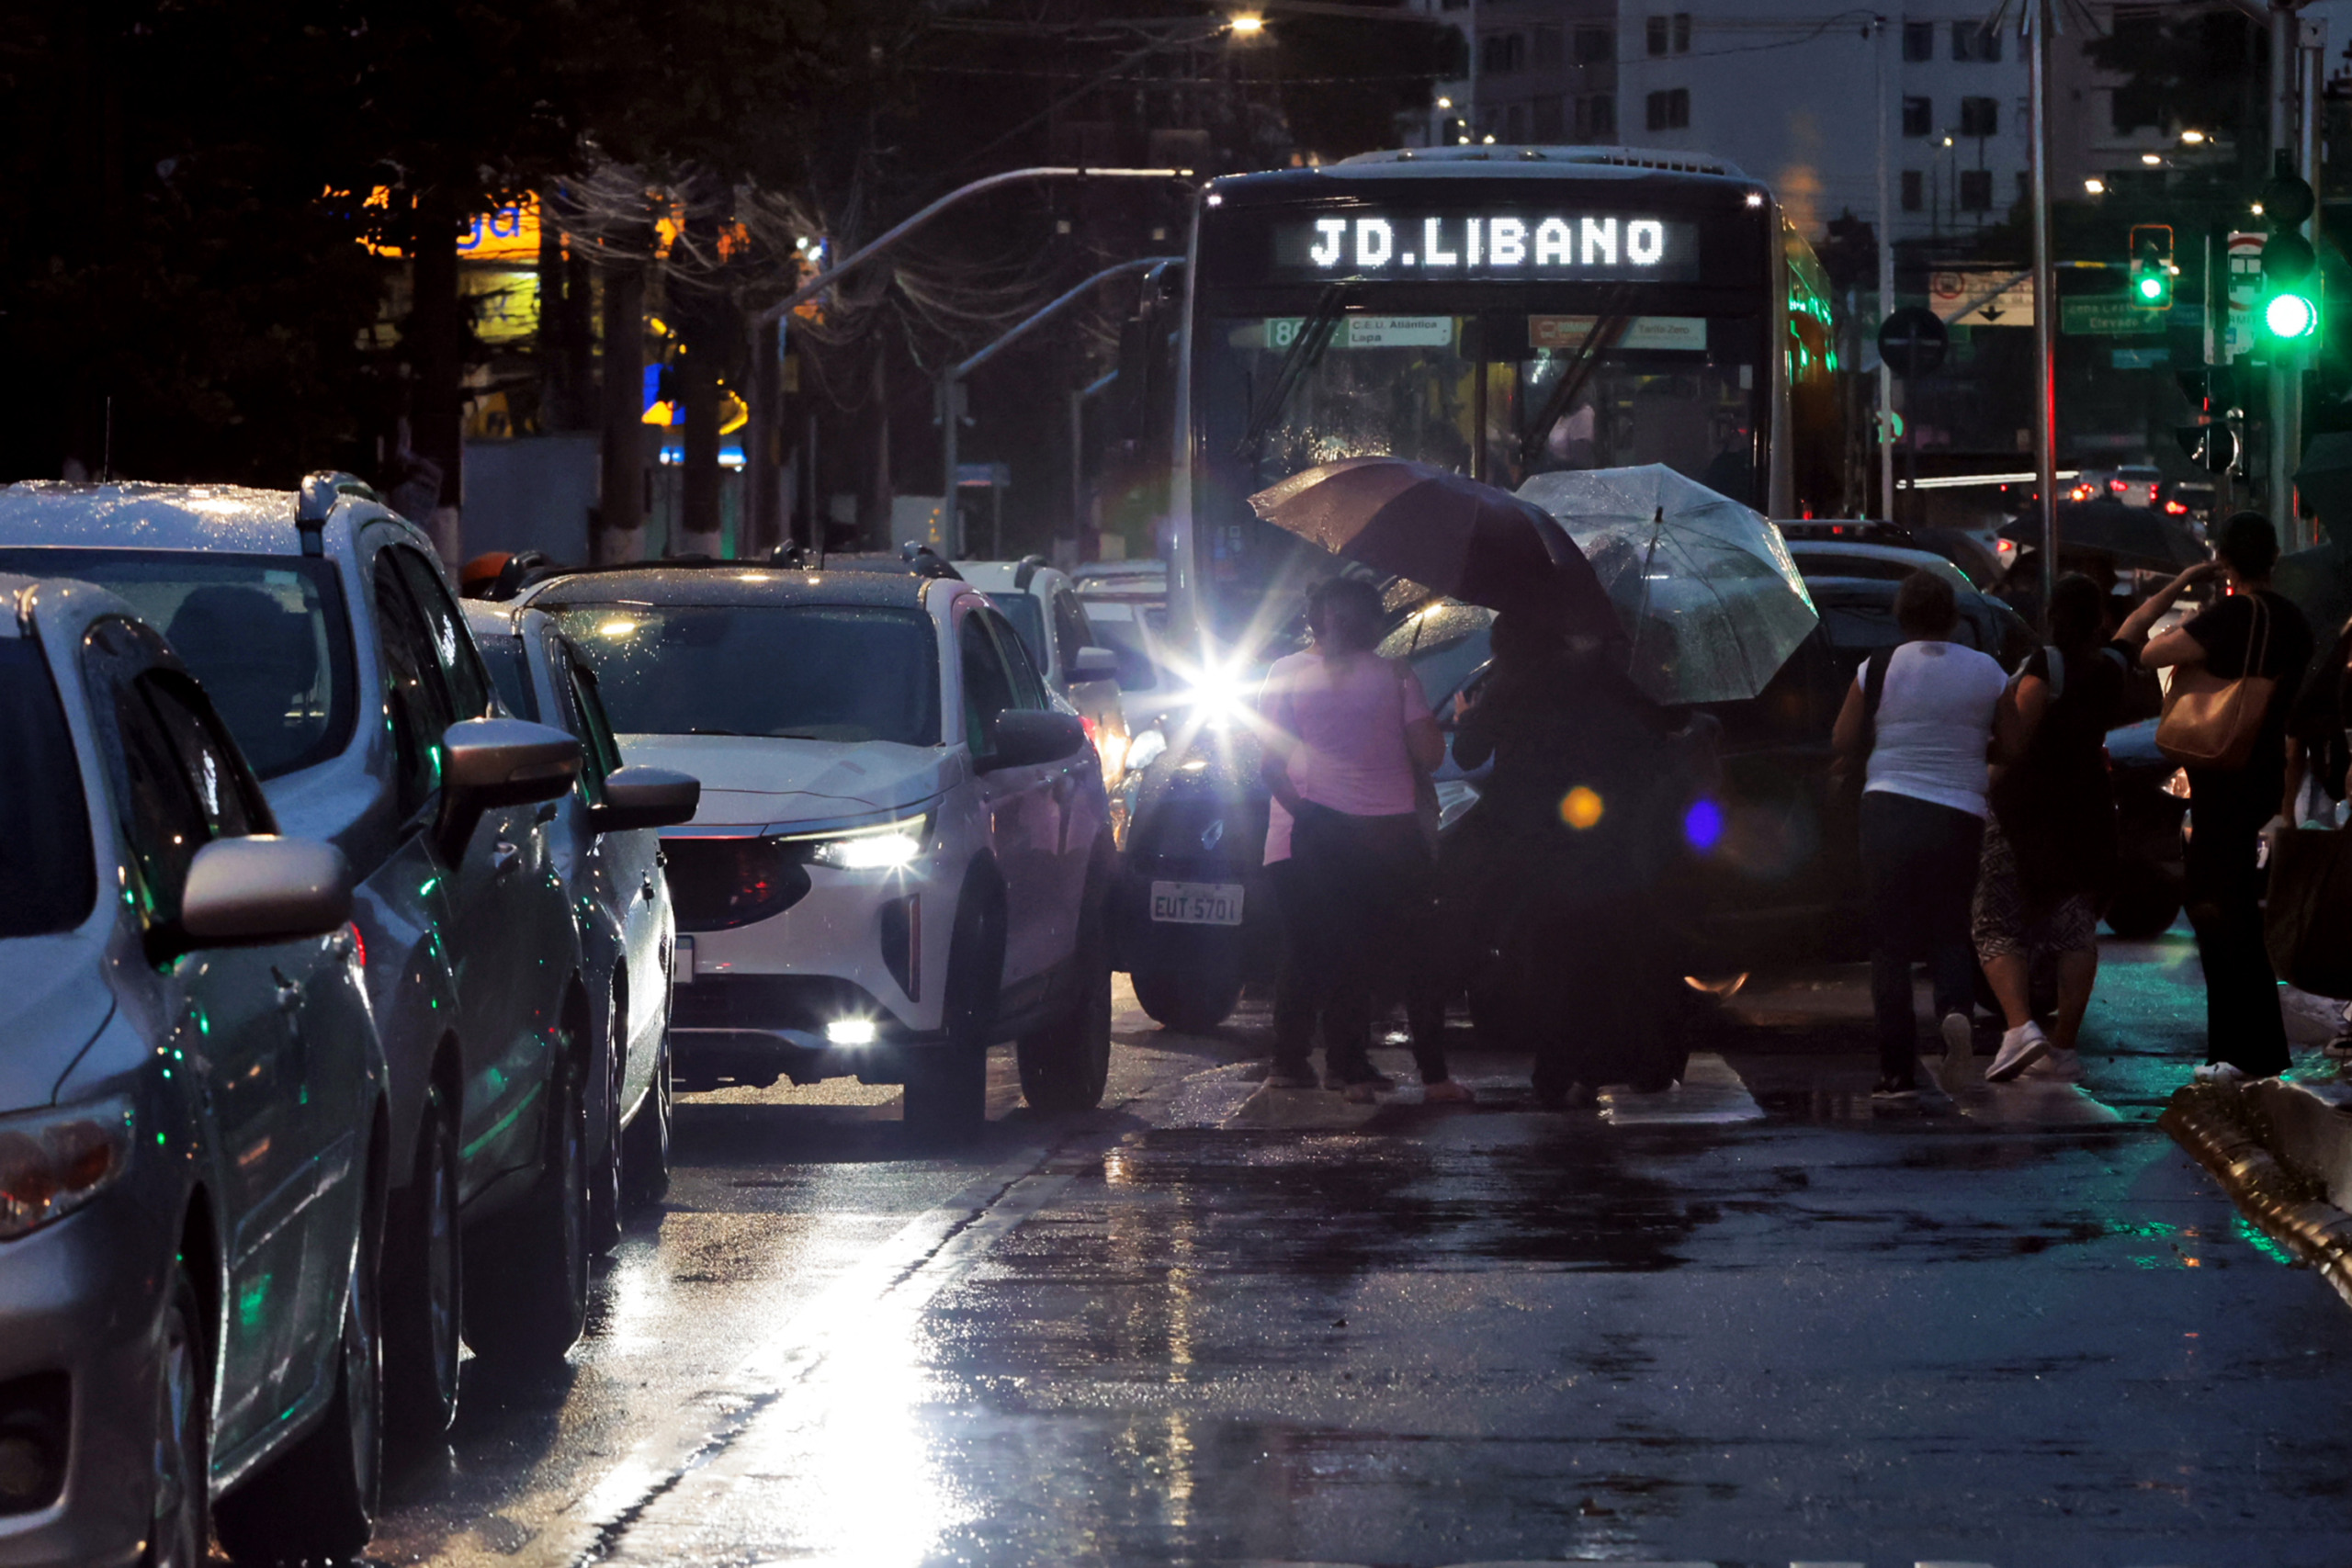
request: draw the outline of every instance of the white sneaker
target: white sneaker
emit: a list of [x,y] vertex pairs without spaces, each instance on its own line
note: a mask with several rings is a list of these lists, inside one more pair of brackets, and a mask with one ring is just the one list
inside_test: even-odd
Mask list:
[[1940,1022],[1940,1032],[1945,1044],[1948,1062],[1964,1062],[1973,1054],[1973,1024],[1970,1014],[1954,1010],[1944,1015]]
[[2233,1064],[2223,1062],[2203,1064],[2196,1068],[2193,1077],[2193,1081],[2226,1087],[2233,1087],[2250,1081],[2250,1076]]
[[2071,1048],[2064,1050],[2053,1049],[2026,1068],[2021,1077],[2033,1079],[2059,1082],[2078,1082],[2080,1077],[2079,1052]]
[[1987,1080],[1996,1083],[2007,1083],[2027,1067],[2049,1053],[2049,1042],[2038,1023],[2030,1021],[2024,1025],[2006,1031],[1995,1060],[1986,1074]]

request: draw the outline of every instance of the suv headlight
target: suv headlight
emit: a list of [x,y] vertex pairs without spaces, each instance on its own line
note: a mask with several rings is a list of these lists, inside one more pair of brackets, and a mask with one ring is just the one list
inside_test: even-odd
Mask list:
[[845,871],[903,870],[920,858],[928,845],[933,818],[929,816],[840,832],[802,838],[810,863]]
[[129,1100],[119,1098],[73,1108],[0,1116],[0,1241],[14,1239],[82,1207],[118,1179],[129,1167],[132,1139],[132,1111]]

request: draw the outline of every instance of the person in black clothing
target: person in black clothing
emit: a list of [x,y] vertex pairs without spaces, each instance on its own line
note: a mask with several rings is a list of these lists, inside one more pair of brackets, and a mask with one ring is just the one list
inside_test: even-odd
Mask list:
[[1622,646],[1571,641],[1541,614],[1507,610],[1492,626],[1495,671],[1458,706],[1453,760],[1465,769],[1494,760],[1494,772],[1468,829],[1483,837],[1484,897],[1504,906],[1501,943],[1513,1014],[1532,1037],[1536,1097],[1550,1107],[1590,1104],[1603,1083],[1628,1082],[1644,1090],[1665,1089],[1678,1076],[1667,1033],[1676,978],[1661,934],[1655,892],[1670,850],[1675,760],[1665,715],[1626,680]]
[[[2108,596],[2094,578],[2073,572],[2059,580],[2051,602],[2052,645],[2030,655],[2001,701],[2013,711],[2006,729],[2023,751],[1997,770],[1988,795],[1990,811],[1973,901],[1973,935],[1981,964],[2004,1013],[2007,1029],[1987,1078],[2005,1082],[2046,1058],[2049,1076],[2070,1078],[2075,1071],[2075,1042],[2098,971],[2097,928],[2100,897],[2110,883],[2115,857],[2116,810],[2103,751],[2105,737],[2122,709],[2137,646],[2104,641]],[[2055,954],[2059,984],[2057,1014],[2046,1037],[2031,1009],[2030,971],[2036,954]]]
[[2218,561],[2189,569],[2136,610],[2118,637],[2132,641],[2145,633],[2188,585],[2219,573],[2232,592],[2185,625],[2148,640],[2139,659],[2149,669],[2200,667],[2224,680],[2252,674],[2276,681],[2258,740],[2245,766],[2233,770],[2189,768],[2192,830],[2186,856],[2187,908],[2197,937],[2208,993],[2208,1060],[2197,1076],[2218,1081],[2274,1076],[2290,1065],[2276,980],[2264,943],[2259,840],[2285,794],[2288,717],[2312,656],[2313,637],[2300,609],[2268,585],[2278,550],[2275,530],[2262,514],[2245,511],[2231,517],[2220,535]]

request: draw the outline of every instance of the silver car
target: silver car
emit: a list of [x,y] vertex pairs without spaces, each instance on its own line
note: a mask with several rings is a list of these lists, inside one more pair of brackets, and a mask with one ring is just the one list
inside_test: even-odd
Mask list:
[[358,876],[355,920],[388,1073],[390,1136],[384,1306],[387,1416],[401,1436],[429,1438],[454,1418],[462,1335],[485,1359],[536,1365],[562,1356],[581,1333],[586,1308],[591,1003],[581,976],[578,933],[540,805],[568,792],[580,766],[580,745],[564,732],[498,715],[491,682],[427,539],[356,479],[314,474],[296,492],[223,488],[34,483],[0,490],[0,570],[70,573],[113,589],[173,641],[246,754],[286,829],[338,846]]
[[550,821],[556,863],[580,919],[596,1050],[592,1080],[602,1088],[590,1105],[591,1234],[601,1250],[616,1241],[624,1201],[656,1200],[667,1189],[673,1080],[668,1039],[676,925],[657,828],[691,821],[699,802],[700,784],[689,775],[644,766],[625,766],[592,671],[543,613],[471,601],[464,611],[503,701],[517,716],[562,728],[582,742],[582,773],[571,794],[539,809]]
[[212,1534],[241,1562],[350,1556],[368,1540],[379,1471],[380,1371],[376,1262],[390,1156],[385,1076],[352,931],[350,871],[331,845],[277,836],[271,807],[212,705],[163,639],[119,599],[84,584],[0,576],[0,1564],[200,1564]]

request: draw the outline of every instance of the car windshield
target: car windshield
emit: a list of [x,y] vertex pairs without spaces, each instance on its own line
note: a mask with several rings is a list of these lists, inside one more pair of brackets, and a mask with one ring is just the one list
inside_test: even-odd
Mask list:
[[201,684],[257,774],[266,780],[323,761],[341,752],[352,734],[356,700],[349,627],[334,569],[324,559],[216,553],[45,548],[0,550],[0,570],[83,579],[115,592],[170,640]]
[[0,751],[0,940],[71,930],[88,915],[96,894],[95,868],[80,773],[62,705],[40,647],[28,637],[0,637],[0,734],[7,738]]
[[989,595],[990,600],[1015,627],[1035,667],[1042,671],[1051,667],[1042,603],[1036,595],[1026,592],[1007,592]]
[[932,622],[920,613],[886,608],[834,605],[663,606],[621,603],[559,607],[556,618],[594,671],[615,728],[624,733],[731,735],[932,746],[939,741],[937,652]]

